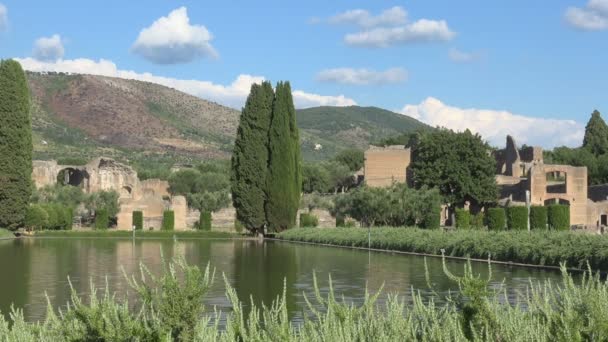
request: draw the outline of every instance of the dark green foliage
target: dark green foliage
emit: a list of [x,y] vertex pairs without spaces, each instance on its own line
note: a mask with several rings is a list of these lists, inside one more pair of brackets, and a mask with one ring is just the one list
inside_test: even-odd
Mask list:
[[461,206],[467,201],[476,204],[485,204],[495,202],[498,196],[498,191],[495,179],[495,160],[490,154],[490,148],[479,135],[467,131],[460,133],[445,129],[440,129],[423,133],[418,143],[413,150],[413,161],[411,167],[414,184],[417,188],[424,186],[432,188],[437,187],[444,198],[445,203]]
[[336,227],[344,227],[345,225],[345,216],[340,214],[336,216]]
[[551,205],[547,207],[548,224],[551,229],[558,230],[570,230],[570,213],[569,206],[565,205],[561,205],[555,204],[556,205]]
[[61,229],[66,230],[71,230],[73,225],[73,219],[74,215],[73,212],[74,212],[72,208],[63,206],[65,207],[62,207],[63,216],[62,214],[63,220]]
[[547,208],[543,206],[530,206],[530,226],[532,230],[547,230],[548,218]]
[[403,145],[407,147],[413,147],[417,145],[420,139],[421,134],[430,129],[420,129],[414,132],[405,133],[380,140],[379,142],[375,143],[375,145],[382,146],[399,145]]
[[513,230],[527,230],[528,218],[528,212],[527,207],[521,206],[515,206],[511,207],[508,207],[506,211],[507,213],[507,225],[508,229]]
[[265,207],[267,186],[266,179],[269,155],[268,144],[269,138],[268,134],[271,120],[274,95],[272,87],[268,81],[261,84],[253,84],[245,106],[242,111],[231,162],[231,181],[232,201],[237,213],[237,220],[243,223],[248,230],[255,231],[261,231],[266,223]]
[[472,214],[471,217],[471,221],[470,223],[472,228],[475,229],[482,229],[484,226],[485,219],[485,215],[484,212],[479,212],[476,214]]
[[471,215],[469,211],[464,209],[456,209],[455,213],[456,221],[456,228],[459,229],[470,229],[471,225],[470,226],[471,220]]
[[486,217],[486,222],[488,229],[493,231],[504,230],[506,227],[506,213],[504,208],[489,208]]
[[317,227],[319,222],[318,217],[313,214],[307,213],[301,213],[300,216],[300,227],[305,227],[312,228]]
[[199,229],[202,230],[206,231],[210,231],[212,227],[212,217],[211,212],[203,211],[200,212],[199,221]]
[[317,163],[313,164],[309,163],[303,165],[302,170],[303,181],[302,184],[302,191],[305,193],[325,193],[333,189],[333,185],[331,182],[330,174],[326,168],[322,166],[322,164]]
[[97,213],[101,209],[105,210],[109,218],[117,217],[116,216],[120,210],[119,200],[119,194],[115,191],[112,190],[108,191],[104,190],[90,194],[85,200],[85,207],[91,212]]
[[242,233],[244,229],[244,225],[239,221],[235,218],[234,224],[234,228],[237,233]]
[[107,209],[103,208],[96,210],[95,217],[95,229],[100,230],[104,230],[109,228],[110,221],[109,220],[109,214]]
[[163,216],[161,230],[167,231],[171,231],[174,230],[175,226],[175,218],[174,211],[170,210],[166,210],[163,212]]
[[132,214],[132,219],[133,225],[135,228],[135,230],[143,230],[143,212],[141,211],[133,211]]
[[266,178],[267,186],[267,201],[265,207],[268,232],[278,232],[294,226],[299,205],[301,186],[300,158],[299,146],[296,142],[298,138],[297,128],[295,124],[295,111],[289,82],[279,82],[276,87],[275,100],[273,104],[272,117],[269,132],[269,156],[268,170]]
[[608,153],[608,126],[602,118],[599,112],[596,109],[592,114],[592,115],[586,126],[584,139],[583,142],[583,148],[587,149],[596,156],[602,155]]
[[13,60],[0,60],[0,227],[13,230],[23,226],[32,188],[32,134],[30,110],[30,96],[26,77],[19,63]]
[[29,230],[41,230],[48,226],[48,214],[44,208],[40,205],[36,204],[33,204],[28,207],[25,218],[25,223],[24,221],[25,227]]
[[350,148],[340,152],[333,158],[335,161],[347,166],[350,171],[354,172],[359,170],[363,167],[364,163],[364,152],[359,149]]

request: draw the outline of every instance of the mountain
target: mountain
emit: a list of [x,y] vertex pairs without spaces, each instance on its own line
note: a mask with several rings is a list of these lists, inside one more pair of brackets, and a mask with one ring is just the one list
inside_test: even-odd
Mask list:
[[[225,159],[229,158],[240,115],[239,111],[161,85],[139,81],[99,76],[55,73],[26,73],[32,95],[34,144],[35,159],[69,159],[74,162],[83,161],[101,155],[127,161],[138,160],[152,160],[187,163],[203,159],[216,158]],[[366,148],[371,143],[386,137],[427,127],[420,122],[409,117],[378,108],[353,106],[349,107],[316,107],[297,111],[297,118],[301,133],[303,155],[306,160],[317,160],[329,158],[338,151],[350,147]]]

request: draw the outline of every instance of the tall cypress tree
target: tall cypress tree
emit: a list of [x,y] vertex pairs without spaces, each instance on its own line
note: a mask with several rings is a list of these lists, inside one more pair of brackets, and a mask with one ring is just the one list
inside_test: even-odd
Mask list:
[[0,64],[0,228],[15,229],[23,225],[28,204],[32,189],[32,140],[30,106],[30,96],[25,73],[18,62],[11,60],[2,60]]
[[291,87],[289,82],[285,82],[284,84],[287,109],[289,116],[289,122],[290,134],[292,142],[292,147],[294,159],[294,169],[295,175],[294,182],[294,192],[291,196],[292,208],[292,212],[295,213],[292,225],[295,225],[296,216],[300,203],[302,185],[301,156],[301,152],[299,134],[296,117],[296,112],[292,95]]
[[604,154],[608,152],[608,127],[598,111],[596,109],[592,114],[592,115],[586,126],[585,134],[583,143],[583,147],[589,149],[594,155],[598,156]]
[[253,84],[245,106],[242,111],[231,162],[231,187],[233,204],[236,210],[237,218],[249,230],[255,232],[261,232],[266,222],[264,205],[266,201],[266,175],[268,163],[268,132],[270,125],[274,94],[272,87],[268,81],[261,84]]
[[278,232],[291,227],[295,224],[298,207],[294,208],[294,193],[301,190],[295,188],[297,179],[296,172],[296,163],[293,145],[293,139],[290,127],[291,120],[289,110],[290,106],[293,106],[289,85],[280,81],[276,86],[275,97],[269,134],[269,160],[267,178],[268,188],[267,192],[266,215],[269,232]]

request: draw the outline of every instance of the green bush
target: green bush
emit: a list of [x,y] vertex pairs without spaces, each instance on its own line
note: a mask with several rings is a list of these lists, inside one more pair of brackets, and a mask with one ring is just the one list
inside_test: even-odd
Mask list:
[[336,215],[336,227],[345,227],[345,217],[342,215]]
[[527,207],[520,206],[507,207],[507,223],[508,229],[513,230],[527,230],[528,220],[528,212]]
[[175,218],[174,211],[170,210],[166,210],[163,214],[162,226],[161,229],[163,230],[170,231],[174,230],[175,220]]
[[547,208],[543,206],[531,206],[530,211],[530,225],[531,229],[536,230],[547,230],[548,219]]
[[73,209],[70,207],[64,207],[62,208],[63,216],[63,223],[61,229],[66,230],[71,230],[73,225]]
[[52,204],[47,204],[42,206],[45,211],[46,211],[48,219],[47,218],[46,224],[43,228],[47,230],[53,230],[57,229],[60,225],[61,219],[60,214],[61,216],[61,213],[57,211],[57,206]]
[[308,227],[313,228],[318,226],[318,217],[313,214],[307,213],[301,213],[300,218],[300,227]]
[[570,230],[570,213],[569,206],[565,205],[560,205],[556,204],[548,206],[547,210],[548,214],[548,223],[551,228],[555,230]]
[[210,212],[206,211],[202,211],[200,212],[199,221],[199,230],[210,231],[212,227],[212,215]]
[[427,229],[439,229],[441,222],[441,206],[431,205],[428,211],[423,214],[423,218],[420,224],[421,227]]
[[237,233],[242,233],[244,229],[244,225],[239,220],[235,218],[234,224],[234,228]]
[[464,209],[456,209],[456,214],[455,212],[456,220],[456,228],[459,229],[470,229],[471,216],[469,211]]
[[25,221],[25,228],[32,230],[41,230],[48,226],[48,214],[42,206],[35,204],[29,206],[26,212]]
[[480,212],[476,214],[471,216],[471,227],[475,229],[482,229],[484,226],[485,215],[484,212]]
[[135,230],[143,230],[143,212],[141,211],[133,211],[132,214],[132,221],[133,225],[135,228]]
[[110,225],[108,212],[107,210],[102,208],[103,209],[98,209],[95,214],[95,229],[100,230],[104,230],[109,228],[109,223]]
[[489,208],[486,218],[486,223],[489,230],[504,230],[506,226],[506,216],[504,208]]

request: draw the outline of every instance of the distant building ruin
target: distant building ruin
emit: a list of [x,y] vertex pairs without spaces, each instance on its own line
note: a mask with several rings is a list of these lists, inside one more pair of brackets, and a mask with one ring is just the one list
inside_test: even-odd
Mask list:
[[144,228],[160,229],[162,223],[163,211],[172,209],[175,213],[175,229],[186,229],[188,205],[184,196],[171,196],[168,190],[169,186],[167,181],[152,179],[140,181],[135,170],[128,166],[109,158],[100,157],[93,160],[84,166],[60,165],[55,161],[33,161],[33,180],[37,188],[58,184],[69,185],[79,187],[87,194],[103,191],[113,190],[119,194],[120,211],[117,216],[117,229],[124,230],[132,230],[132,211],[142,211],[144,219]]
[[408,179],[407,174],[409,166],[411,162],[411,150],[402,145],[391,145],[393,146],[381,147],[371,146],[364,154],[365,161],[364,168],[364,181],[366,185],[373,187],[383,187],[392,185],[394,183],[407,183]]

